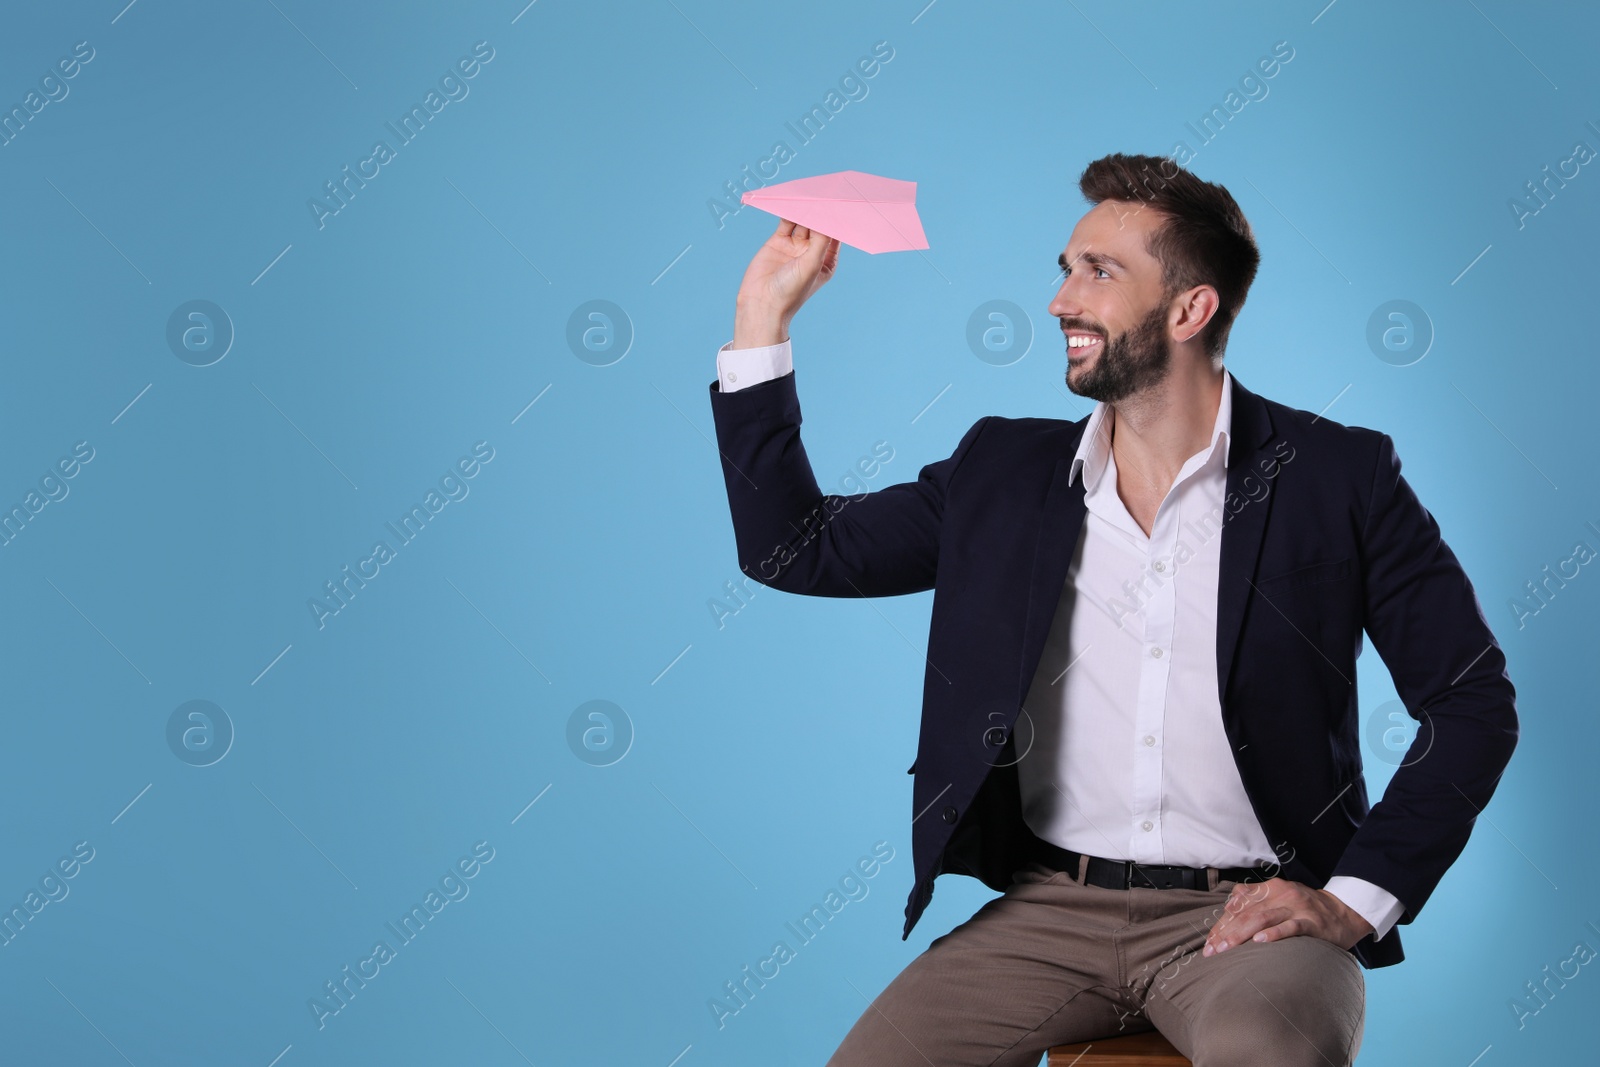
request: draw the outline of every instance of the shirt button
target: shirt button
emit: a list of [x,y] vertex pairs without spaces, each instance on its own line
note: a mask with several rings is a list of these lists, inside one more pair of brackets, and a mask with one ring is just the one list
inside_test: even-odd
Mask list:
[[1153,735],[1146,735],[1143,739],[1143,743],[1147,746],[1154,746],[1155,742],[1155,739]]
[[1141,826],[1144,831],[1149,831],[1153,828],[1153,823],[1147,819],[1146,821],[1142,822]]
[[1162,648],[1156,647],[1151,649],[1151,655],[1156,658],[1160,658],[1162,655]]
[[1154,565],[1154,569],[1158,572],[1164,572],[1165,568],[1165,564],[1161,561],[1157,561]]
[[733,383],[737,381],[737,377],[735,373],[730,372],[727,377],[729,382]]

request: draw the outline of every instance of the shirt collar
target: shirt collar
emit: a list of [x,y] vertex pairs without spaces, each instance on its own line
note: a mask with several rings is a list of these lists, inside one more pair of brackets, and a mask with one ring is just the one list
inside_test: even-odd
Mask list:
[[[1108,429],[1105,424],[1110,414],[1107,403],[1098,402],[1089,418],[1069,472],[1068,484],[1072,485],[1080,470],[1084,472],[1085,491],[1095,488],[1106,467],[1109,450]],[[1207,451],[1217,448],[1218,439],[1222,440],[1222,465],[1227,466],[1229,446],[1231,442],[1232,386],[1230,373],[1224,367],[1221,396]]]

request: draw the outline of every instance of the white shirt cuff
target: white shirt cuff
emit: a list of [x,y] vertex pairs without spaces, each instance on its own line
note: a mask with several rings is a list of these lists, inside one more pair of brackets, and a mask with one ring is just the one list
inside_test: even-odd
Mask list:
[[733,349],[731,340],[717,352],[717,374],[720,392],[728,393],[782,376],[792,370],[791,341],[786,340],[775,345],[741,349]]
[[1393,926],[1403,911],[1403,906],[1397,898],[1373,883],[1353,876],[1334,876],[1329,879],[1324,888],[1368,921],[1373,927],[1374,940],[1380,940]]

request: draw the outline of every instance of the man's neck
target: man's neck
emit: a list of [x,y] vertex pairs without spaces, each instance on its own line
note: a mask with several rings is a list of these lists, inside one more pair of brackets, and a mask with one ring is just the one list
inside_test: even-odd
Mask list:
[[1133,494],[1163,498],[1187,460],[1208,446],[1221,401],[1224,373],[1220,367],[1213,371],[1204,363],[1192,373],[1173,372],[1157,386],[1113,404],[1107,418],[1110,428],[1110,443],[1119,474],[1119,488],[1126,484]]

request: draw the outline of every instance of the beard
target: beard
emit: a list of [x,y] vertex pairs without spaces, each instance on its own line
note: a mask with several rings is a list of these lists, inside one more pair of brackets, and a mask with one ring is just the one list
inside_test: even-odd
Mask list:
[[[1066,385],[1073,393],[1093,400],[1114,403],[1134,393],[1160,383],[1170,371],[1171,351],[1165,336],[1167,307],[1163,304],[1157,306],[1141,321],[1117,337],[1101,340],[1101,350],[1087,369],[1075,368],[1071,361],[1072,349],[1068,349],[1069,362],[1065,375]],[[1072,376],[1075,369],[1081,370],[1077,377]]]

